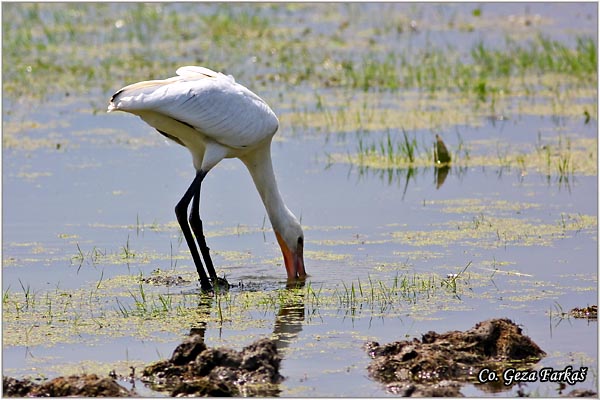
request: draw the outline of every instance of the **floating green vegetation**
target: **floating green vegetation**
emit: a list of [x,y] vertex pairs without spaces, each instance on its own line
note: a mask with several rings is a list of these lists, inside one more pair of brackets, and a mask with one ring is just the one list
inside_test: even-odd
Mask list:
[[[561,213],[560,218],[552,222],[545,222],[525,216],[527,210],[539,208],[538,204],[485,199],[461,199],[444,201],[426,202],[426,207],[439,206],[443,212],[461,214],[462,219],[431,224],[427,229],[413,230],[403,227],[399,230],[393,230],[382,238],[342,240],[323,240],[316,242],[322,246],[363,246],[394,243],[411,246],[416,248],[400,252],[395,250],[394,255],[419,259],[438,258],[444,254],[439,249],[457,245],[473,248],[491,249],[512,246],[551,246],[558,240],[571,237],[583,231],[593,233],[597,228],[597,216],[581,214]],[[327,260],[341,260],[343,256],[334,255],[327,258]],[[426,247],[426,251],[418,250]]]
[[494,248],[510,246],[547,246],[560,239],[572,236],[578,232],[585,231],[594,232],[597,228],[597,217],[592,215],[572,214],[561,214],[561,218],[554,223],[545,223],[524,218],[495,216],[488,213],[481,212],[474,215],[470,219],[459,221],[453,221],[437,224],[441,229],[424,230],[420,231],[408,230],[393,232],[392,237],[404,244],[415,246],[448,246],[458,244],[462,246],[485,248]]
[[312,260],[325,261],[338,261],[349,260],[353,257],[349,254],[341,254],[335,253],[328,251],[306,251],[304,254],[306,257]]
[[[588,122],[597,115],[596,92],[592,87],[573,88],[566,90],[563,86],[569,78],[564,76],[546,77],[549,86],[529,93],[524,89],[515,87],[511,94],[503,92],[485,107],[474,106],[468,97],[461,96],[446,89],[436,91],[434,96],[426,96],[418,91],[406,91],[401,94],[386,92],[347,92],[340,90],[328,90],[310,95],[293,93],[289,95],[292,103],[292,112],[281,113],[281,126],[290,126],[293,132],[356,133],[363,136],[391,132],[401,141],[403,131],[431,130],[444,133],[450,126],[463,125],[478,127],[492,121],[503,121],[525,115],[546,116],[556,121],[562,118],[580,119]],[[317,107],[300,107],[295,104],[309,104],[315,102]],[[364,142],[365,149],[372,144]]]
[[[347,312],[356,316],[360,313],[382,313],[409,308],[422,310],[423,315],[427,314],[427,304],[434,302],[446,302],[445,298],[463,290],[459,281],[455,278],[448,280],[433,274],[399,274],[385,281],[371,277],[350,282],[341,282],[330,287],[314,287],[310,284],[294,289],[267,290],[237,289],[211,296],[204,296],[188,289],[193,281],[195,272],[155,271],[148,278],[141,275],[126,275],[107,279],[102,272],[97,281],[79,289],[65,290],[58,288],[35,292],[26,283],[21,283],[19,288],[6,288],[3,294],[4,327],[3,346],[52,346],[58,343],[80,342],[85,337],[106,338],[128,336],[158,340],[166,333],[178,335],[188,327],[210,323],[241,331],[272,326],[273,318],[284,307],[308,307],[312,313]],[[153,283],[158,276],[162,281],[177,282],[177,286],[171,287]]]
[[95,266],[104,265],[102,266],[113,265],[127,265],[134,262],[138,265],[148,264],[160,260],[165,260],[170,259],[172,266],[178,260],[186,258],[179,254],[173,254],[167,255],[155,252],[146,251],[142,252],[132,248],[128,237],[124,244],[118,249],[110,251],[104,248],[93,246],[90,248],[78,242],[74,243],[74,253],[70,258],[71,264],[75,265],[79,268],[90,265]]
[[513,201],[478,198],[469,198],[465,199],[452,199],[429,201],[426,202],[427,205],[440,205],[444,207],[440,210],[446,213],[465,214],[479,214],[488,212],[493,209],[495,214],[510,214],[508,215],[520,214],[526,210],[542,208],[542,205],[538,203],[533,203]]
[[[343,314],[353,318],[364,317],[388,318],[399,313],[410,313],[416,318],[435,318],[435,313],[466,307],[459,298],[477,295],[472,290],[490,284],[490,279],[504,266],[501,262],[486,263],[482,274],[469,263],[465,266],[455,268],[456,273],[443,277],[434,273],[400,273],[383,279],[370,276],[315,287],[311,283],[292,289],[256,290],[253,286],[234,288],[227,292],[205,297],[189,287],[195,282],[195,271],[154,270],[149,276],[127,275],[105,278],[103,270],[96,281],[74,290],[55,289],[34,291],[27,283],[21,282],[18,288],[5,288],[3,295],[4,346],[52,346],[58,343],[75,343],[85,340],[108,340],[115,337],[151,338],[155,340],[166,340],[174,335],[180,335],[190,327],[210,325],[242,332],[252,329],[271,329],[275,316],[290,308],[308,309],[307,315],[317,316],[317,320],[309,317],[305,324],[318,323],[318,316]],[[491,217],[481,216],[458,227],[456,231],[465,232],[457,241],[476,240],[498,233],[506,240],[512,240],[503,229],[503,222]],[[596,223],[595,217],[564,215],[562,224],[538,227],[530,232],[518,226],[521,236],[515,239],[522,241],[525,236],[539,236],[539,229],[554,231],[545,236],[560,235],[574,229],[591,229]],[[415,232],[407,232],[399,239],[415,244]],[[510,276],[529,280],[527,275],[508,272]],[[448,231],[444,231],[445,244],[448,240]],[[506,293],[514,289],[513,284]]]
[[[435,98],[428,98],[415,91],[407,92],[397,95],[391,93],[328,91],[323,93],[315,94],[316,109],[293,107],[293,112],[281,113],[281,126],[289,125],[292,130],[304,132],[310,130],[327,133],[342,132],[368,132],[406,129],[408,131],[463,124],[477,126],[483,123],[481,118],[470,110],[468,100],[464,98],[458,98],[446,91],[437,92]],[[304,103],[313,101],[302,94],[291,94],[292,102]]]
[[[90,224],[92,227],[97,228],[124,230],[134,230],[138,233],[144,231],[163,232],[176,231],[180,230],[177,221],[173,221],[165,223],[160,223],[155,222],[151,223],[144,223],[138,220],[135,224],[129,224],[121,225],[97,223]],[[235,226],[223,227],[221,222],[210,222],[206,224],[211,226],[211,230],[206,232],[206,237],[237,236],[269,230],[270,229],[264,226],[260,227],[239,224]]]
[[[8,121],[4,120],[2,127],[3,130],[2,141],[3,148],[11,149],[15,148],[29,151],[44,148],[59,149],[69,142],[59,132],[67,127],[68,123],[63,120],[53,120],[45,123],[41,123],[34,121]],[[22,134],[27,132],[27,136]]]

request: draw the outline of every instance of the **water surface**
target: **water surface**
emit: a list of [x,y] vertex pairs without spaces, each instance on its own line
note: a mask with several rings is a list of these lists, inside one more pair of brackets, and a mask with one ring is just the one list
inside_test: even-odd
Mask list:
[[[252,77],[272,73],[284,66],[235,63],[253,56],[237,48],[229,70],[271,103],[282,123],[272,148],[273,161],[282,194],[305,228],[305,259],[311,288],[322,295],[320,304],[307,294],[294,300],[248,306],[230,319],[218,322],[216,304],[207,309],[200,306],[194,268],[174,217],[174,206],[195,175],[187,151],[169,142],[132,115],[103,113],[110,93],[128,82],[119,78],[74,94],[53,93],[49,99],[30,99],[13,95],[4,97],[3,213],[4,375],[50,377],[68,373],[123,371],[167,357],[191,328],[204,327],[207,345],[240,348],[261,337],[277,334],[284,357],[282,396],[386,396],[384,386],[367,378],[368,357],[362,346],[367,340],[386,342],[419,336],[428,331],[466,330],[486,318],[511,318],[548,354],[538,367],[589,366],[589,379],[574,388],[597,389],[597,322],[564,317],[559,313],[597,303],[597,171],[580,170],[561,176],[552,165],[548,172],[503,165],[499,156],[566,141],[592,143],[586,156],[597,156],[597,111],[594,94],[576,98],[593,113],[590,121],[568,114],[569,102],[555,114],[538,111],[531,105],[551,101],[545,96],[506,100],[505,119],[489,119],[489,104],[468,108],[469,120],[407,130],[425,153],[439,132],[453,153],[462,145],[491,162],[452,166],[443,182],[437,180],[434,166],[378,168],[360,166],[331,155],[356,154],[360,142],[379,143],[391,133],[394,140],[400,140],[404,126],[368,129],[353,123],[316,124],[314,119],[323,107],[332,114],[358,100],[381,98],[369,107],[391,109],[421,90],[394,91],[373,89],[315,87],[313,82],[257,82]],[[487,4],[433,5],[359,4],[279,6],[256,8],[278,30],[295,23],[290,35],[307,30],[308,41],[328,41],[339,35],[346,43],[377,28],[368,14],[380,15],[384,24],[403,27],[402,33],[372,33],[378,52],[361,47],[353,55],[357,60],[390,50],[416,52],[428,46],[454,48],[464,55],[479,41],[501,49],[507,36],[526,41],[541,33],[572,47],[576,36],[595,34],[598,10],[591,4]],[[246,289],[234,289],[229,300],[241,302],[253,289],[277,296],[285,287],[283,262],[259,197],[242,162],[226,159],[207,176],[202,191],[202,216],[218,273],[233,283],[245,282]],[[137,276],[149,276],[156,268],[191,280],[182,287],[146,287],[147,295],[157,304],[160,294],[182,308],[162,314],[139,314]],[[391,301],[348,300],[348,288],[391,285],[399,276],[433,280],[430,289]],[[223,12],[219,7],[165,4],[163,14],[193,11],[202,15]],[[534,395],[557,396],[558,384],[530,383],[524,390]],[[480,386],[468,385],[462,391],[466,396],[515,395],[518,386],[496,394]],[[106,18],[113,24],[135,5],[111,5]],[[183,51],[171,56],[181,65],[199,61]],[[442,285],[448,274],[460,274],[455,292]],[[418,29],[411,33],[404,21],[418,20]],[[346,46],[330,58],[345,58]],[[233,13],[254,8],[230,6]],[[473,10],[479,7],[484,18],[474,18]],[[227,62],[224,49],[221,55],[216,64]],[[149,77],[129,71],[138,81]],[[511,31],[509,23],[523,23]]]

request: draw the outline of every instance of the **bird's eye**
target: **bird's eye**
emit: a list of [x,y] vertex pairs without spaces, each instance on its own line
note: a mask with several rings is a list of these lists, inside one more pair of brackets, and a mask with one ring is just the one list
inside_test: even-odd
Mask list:
[[303,246],[303,241],[304,243],[303,237],[299,237],[297,241],[297,242],[299,246]]

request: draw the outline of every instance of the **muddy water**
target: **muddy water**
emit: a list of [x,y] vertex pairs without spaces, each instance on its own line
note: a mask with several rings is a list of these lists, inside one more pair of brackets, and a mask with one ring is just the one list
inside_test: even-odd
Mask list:
[[[470,146],[472,159],[481,155],[491,162],[452,166],[442,183],[433,167],[383,169],[356,165],[331,156],[357,153],[359,142],[385,140],[387,130],[332,125],[320,128],[291,124],[303,118],[304,110],[315,110],[315,88],[303,84],[293,90],[273,82],[261,91],[281,116],[280,140],[273,143],[273,159],[282,195],[305,227],[307,268],[311,290],[291,300],[277,297],[284,289],[284,269],[261,202],[242,163],[226,159],[207,176],[202,195],[202,213],[217,271],[231,282],[245,284],[208,308],[199,305],[193,266],[174,219],[173,207],[194,177],[189,155],[130,115],[104,115],[104,102],[111,94],[93,87],[91,93],[42,102],[31,112],[24,112],[24,99],[9,99],[3,116],[5,132],[16,126],[19,136],[5,134],[3,154],[3,365],[6,376],[52,377],[74,372],[127,373],[129,365],[142,365],[167,357],[191,328],[203,328],[207,344],[241,348],[260,337],[276,334],[283,352],[281,396],[386,396],[383,386],[366,377],[369,358],[361,347],[368,339],[385,343],[421,335],[428,331],[466,330],[485,318],[511,318],[548,354],[538,366],[556,368],[588,366],[594,372],[575,388],[597,388],[597,322],[566,317],[562,312],[597,303],[597,170],[578,170],[567,176],[502,163],[498,154],[548,146],[570,139],[574,147],[591,139],[590,154],[597,145],[597,115],[586,125],[583,116],[557,116],[520,107],[507,107],[508,120],[497,121],[475,112],[477,123],[442,125],[408,131],[425,149],[439,132],[452,152],[462,145]],[[536,29],[568,44],[575,39],[569,30],[578,27],[584,35],[596,26],[595,10],[583,6],[485,5],[481,8],[489,25],[439,31],[433,26],[398,45],[418,47],[429,41],[440,45],[463,43],[469,48],[480,39],[500,47],[506,32],[490,22],[529,17]],[[471,16],[473,5],[411,8],[365,5],[365,10],[426,21]],[[344,16],[358,21],[358,34],[370,24],[355,14],[360,8],[340,6],[340,16],[323,14],[335,22],[318,24],[314,8],[271,12],[277,22],[289,13],[317,34],[329,35]],[[369,297],[370,288],[383,292],[404,277],[430,281],[427,291],[416,287],[393,299]],[[150,276],[155,269],[185,278],[189,283],[172,287],[147,285],[140,289],[138,276]],[[523,387],[526,392],[544,396],[558,396],[559,384],[536,382]],[[341,97],[362,98],[361,90],[353,93],[323,88],[320,92],[327,107]],[[466,385],[464,395],[493,395],[484,385]],[[454,289],[446,284],[448,274],[459,274]],[[392,103],[403,93],[381,94]],[[516,394],[517,385],[496,395]],[[164,299],[170,299],[168,311],[160,312]],[[142,289],[149,301],[141,310]],[[356,299],[348,300],[349,288],[355,289]],[[253,297],[257,292],[273,301]],[[399,125],[391,130],[401,138]],[[114,90],[127,82],[114,82]]]

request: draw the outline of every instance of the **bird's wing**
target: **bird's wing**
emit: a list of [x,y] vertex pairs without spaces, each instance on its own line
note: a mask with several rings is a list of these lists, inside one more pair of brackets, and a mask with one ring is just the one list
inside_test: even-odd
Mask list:
[[[243,86],[236,83],[233,78],[203,67],[180,67],[177,71],[178,76],[163,80],[144,81],[127,86],[113,95],[109,105],[109,111],[118,110],[132,112],[153,111],[187,124],[215,141],[231,147],[249,147],[273,135],[278,128],[278,120],[268,105],[259,97]],[[172,135],[177,136],[177,132],[167,132]]]
[[230,75],[225,75],[219,72],[216,72],[207,68],[199,66],[184,66],[177,69],[176,74],[183,77],[194,78],[210,77],[213,78],[221,77],[229,80],[233,83],[235,82],[234,78]]

